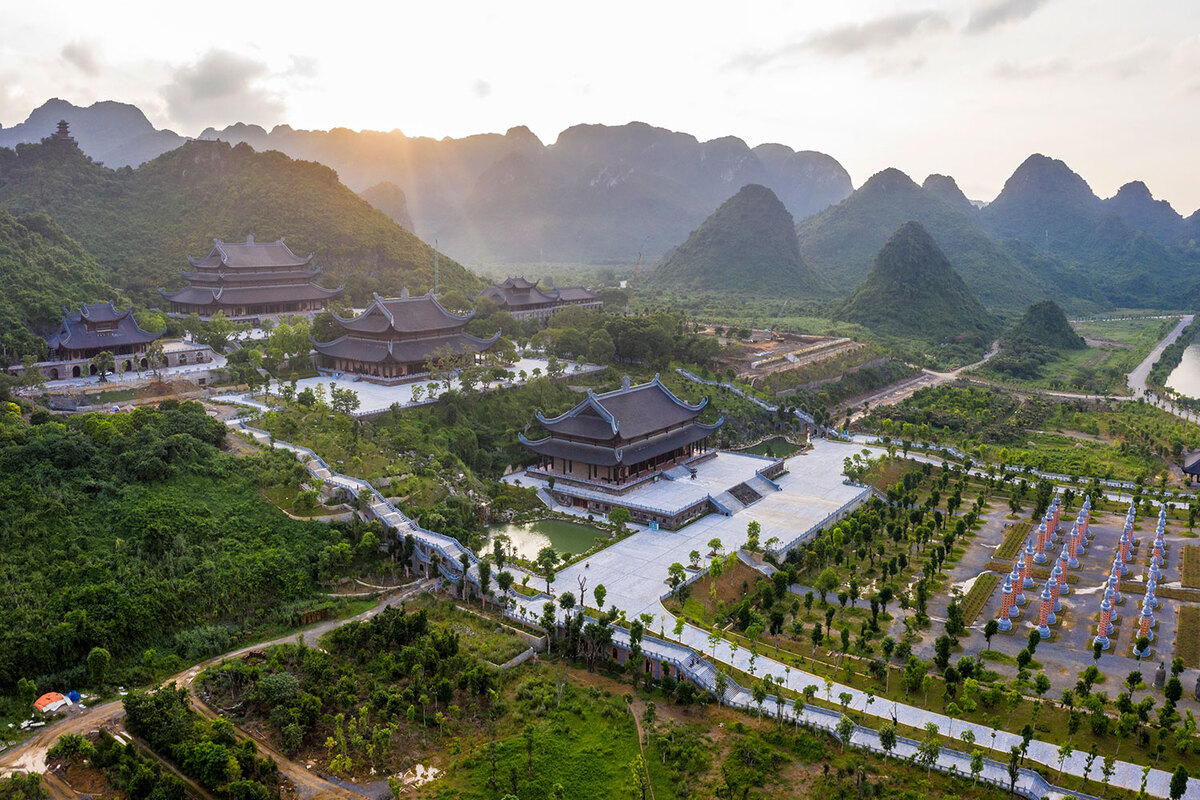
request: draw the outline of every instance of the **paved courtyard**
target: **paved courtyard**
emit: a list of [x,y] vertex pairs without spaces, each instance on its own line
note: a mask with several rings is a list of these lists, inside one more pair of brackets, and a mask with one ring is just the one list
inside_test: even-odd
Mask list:
[[[842,470],[844,458],[853,448],[819,439],[810,451],[786,459],[788,473],[775,480],[784,490],[770,493],[761,500],[729,516],[712,513],[677,531],[640,529],[637,533],[558,573],[553,586],[556,594],[566,590],[578,594],[578,577],[586,577],[589,602],[593,588],[601,582],[607,590],[607,604],[615,604],[631,617],[641,613],[654,614],[657,623],[669,628],[674,624],[658,602],[667,591],[667,568],[676,561],[687,566],[692,549],[707,555],[707,543],[714,538],[722,540],[727,551],[745,543],[748,523],[756,519],[762,527],[761,542],[777,537],[786,542],[814,526],[852,501],[867,496],[867,489],[845,485]],[[722,453],[711,476],[695,480],[713,480],[718,484],[738,477],[740,470],[761,468],[763,460]],[[694,483],[687,479],[675,483]]]
[[[323,384],[327,394],[330,384],[336,384],[341,388],[350,388],[358,394],[360,406],[354,416],[368,416],[388,409],[395,404],[403,407],[433,402],[436,398],[430,399],[430,386],[439,396],[446,390],[443,384],[427,380],[390,386],[373,383],[348,374],[337,377],[325,375],[302,379],[297,382],[297,391]],[[510,367],[509,371],[519,376],[522,371],[532,378],[535,368],[541,374],[546,374],[548,359],[534,357],[522,358]],[[605,369],[599,366],[584,363],[564,362],[567,375],[585,374]],[[422,387],[423,396],[416,404],[413,399],[413,389],[418,386]],[[527,381],[518,379],[491,386],[508,386],[521,385]],[[239,401],[247,396],[242,395],[213,398],[217,400]],[[450,383],[455,390],[461,385],[456,377]],[[278,395],[278,384],[272,384],[270,392]]]
[[[1035,656],[1057,690],[1073,685],[1080,672],[1093,663],[1092,643],[1097,631],[1098,615],[1124,522],[1124,514],[1094,514],[1091,526],[1094,536],[1086,554],[1080,558],[1080,569],[1067,571],[1077,581],[1069,584],[1071,594],[1060,597],[1062,608],[1049,640],[1039,643]],[[1139,544],[1134,550],[1129,574],[1121,579],[1121,590],[1124,600],[1114,608],[1121,617],[1114,622],[1114,634],[1110,636],[1111,645],[1097,665],[1108,674],[1123,675],[1140,669],[1149,682],[1160,660],[1169,666],[1174,657],[1178,608],[1187,601],[1159,597],[1151,656],[1140,662],[1131,654],[1143,594],[1127,589],[1143,585],[1152,549],[1156,517],[1153,513],[1148,517],[1138,517],[1134,534]],[[996,634],[991,647],[1014,657],[1026,644],[1029,632],[1036,627],[1040,606],[1039,595],[1046,580],[1035,576],[1035,589],[1025,589],[1027,602],[1013,621],[1013,632]],[[1181,549],[1188,541],[1169,525],[1165,536],[1168,546],[1166,564],[1162,569],[1162,586],[1179,586]],[[973,627],[981,630],[985,622],[998,614],[1002,595],[1002,580],[990,598]],[[1185,679],[1185,688],[1190,689],[1192,684]]]

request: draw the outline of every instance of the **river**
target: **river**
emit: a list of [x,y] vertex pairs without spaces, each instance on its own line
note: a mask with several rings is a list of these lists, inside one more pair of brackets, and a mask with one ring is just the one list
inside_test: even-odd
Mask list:
[[1184,351],[1180,363],[1169,375],[1165,385],[1175,390],[1188,397],[1200,399],[1200,339],[1190,344]]

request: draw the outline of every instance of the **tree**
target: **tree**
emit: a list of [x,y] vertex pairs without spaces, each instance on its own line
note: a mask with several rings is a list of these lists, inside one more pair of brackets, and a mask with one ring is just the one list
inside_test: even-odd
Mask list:
[[604,606],[604,602],[607,591],[603,584],[598,584],[593,590],[593,595],[597,605],[597,609],[603,610]]
[[485,558],[478,562],[478,569],[480,586],[481,602],[481,607],[486,608],[486,598],[490,591],[491,573],[491,563]]
[[535,562],[542,568],[546,581],[546,592],[550,593],[551,584],[554,579],[554,568],[560,559],[557,554],[551,546],[547,546],[540,549]]
[[623,532],[625,529],[625,525],[631,521],[631,515],[628,509],[623,507],[616,507],[611,510],[608,515],[609,521],[617,526],[618,530]]
[[502,570],[497,577],[497,583],[503,595],[507,595],[514,581],[514,576],[509,570]]
[[1183,765],[1179,765],[1172,775],[1169,788],[1169,797],[1173,800],[1180,800],[1187,789],[1189,778],[1189,774],[1187,769]]
[[744,548],[751,552],[757,552],[760,548],[759,542],[761,531],[761,525],[757,520],[752,520],[748,523],[747,530],[747,542]]
[[999,630],[998,621],[994,618],[990,618],[985,624],[984,631],[984,636],[987,644],[987,648],[990,652],[990,643],[992,638]]
[[896,726],[889,722],[881,726],[879,730],[879,737],[881,746],[885,753],[885,757],[889,756],[896,746],[897,738]]
[[836,728],[837,735],[841,746],[841,751],[844,752],[846,745],[850,740],[853,732],[856,726],[853,720],[848,716],[844,714],[839,718]]
[[826,567],[818,576],[815,582],[815,586],[821,597],[821,602],[823,606],[827,604],[827,596],[828,592],[835,590],[840,583],[837,573],[833,567]]
[[1010,750],[1010,756],[1007,769],[1010,780],[1010,795],[1015,795],[1015,784],[1020,774],[1021,751],[1019,747],[1013,746]]
[[723,702],[728,685],[729,677],[724,671],[718,670],[717,674],[714,680],[714,691],[718,699],[719,705],[723,705]]
[[979,776],[983,770],[984,764],[984,752],[980,749],[976,748],[971,751],[970,770],[972,777],[972,787],[976,784]]
[[99,353],[90,360],[90,365],[95,368],[96,372],[99,376],[100,383],[107,382],[107,373],[115,371],[115,358],[113,352],[105,350]]
[[559,597],[559,606],[566,612],[566,616],[569,618],[570,614],[576,603],[575,597],[573,593],[569,591],[562,593]]
[[1069,743],[1065,743],[1058,748],[1058,762],[1059,778],[1061,781],[1064,762],[1071,757],[1074,751],[1072,747]]
[[686,579],[686,573],[685,568],[680,562],[673,562],[668,569],[668,581],[674,594],[678,595],[678,590],[683,584]]
[[917,762],[927,767],[927,776],[931,774],[932,766],[936,764],[941,749],[937,725],[933,723],[927,723],[925,727],[926,733],[919,745],[917,755]]
[[635,791],[640,794],[641,800],[645,800],[646,796],[646,792],[649,785],[646,770],[646,765],[642,756],[639,753],[630,764],[630,770],[633,787]]
[[86,663],[90,682],[93,687],[100,688],[104,685],[111,662],[111,656],[108,650],[100,647],[93,647],[87,656]]

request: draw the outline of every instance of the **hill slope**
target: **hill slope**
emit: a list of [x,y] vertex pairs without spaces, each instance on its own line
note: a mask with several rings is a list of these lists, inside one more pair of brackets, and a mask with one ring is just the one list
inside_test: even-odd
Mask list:
[[989,307],[1020,309],[1048,293],[1049,280],[1013,255],[978,226],[975,215],[948,204],[898,170],[888,169],[875,175],[843,202],[803,221],[797,227],[802,255],[824,279],[840,291],[847,291],[865,279],[878,252],[901,225],[908,221],[917,221],[933,236],[959,271],[968,287]]
[[713,291],[743,294],[786,295],[815,292],[819,285],[816,276],[802,261],[791,215],[772,191],[760,185],[751,184],[744,187],[723,204],[652,272],[647,282],[650,286],[681,291]]
[[[315,252],[315,262],[327,270],[326,284],[346,283],[351,300],[364,300],[373,291],[395,294],[405,286],[416,292],[433,286],[433,250],[341,184],[333,170],[318,164],[295,161],[278,152],[257,153],[247,146],[232,147],[222,142],[191,142],[133,170],[114,171],[97,165],[70,143],[52,141],[0,151],[0,207],[17,212],[43,211],[49,213],[103,265],[107,280],[149,305],[162,303],[156,288],[181,284],[178,271],[187,266],[186,256],[207,253],[213,238],[237,240],[251,234],[262,240],[284,237],[296,253]],[[481,281],[449,258],[440,259],[440,283],[446,289],[474,290]]]
[[1094,194],[1084,179],[1062,162],[1036,153],[1020,165],[1006,183],[997,199],[980,211],[984,226],[1000,237],[1016,239],[1077,265],[1108,301],[1116,305],[1174,307],[1183,291],[1197,284],[1195,277],[1180,278],[1193,272],[1197,263],[1125,221]]
[[260,150],[273,149],[330,165],[354,189],[364,189],[384,180],[395,184],[405,192],[415,231],[428,240],[438,238],[443,250],[465,259],[506,262],[557,260],[576,262],[635,261],[640,252],[653,261],[681,241],[740,187],[753,182],[772,189],[795,218],[802,218],[846,197],[852,189],[849,176],[837,161],[827,155],[768,144],[752,148],[733,136],[700,143],[694,136],[635,122],[623,126],[580,125],[564,130],[553,144],[544,144],[525,127],[460,139],[409,138],[400,132],[305,131],[279,125],[268,133],[255,125],[205,131],[200,137],[245,142]]
[[1054,349],[1083,349],[1087,346],[1084,340],[1071,326],[1060,306],[1052,300],[1044,300],[1031,306],[1021,318],[1007,331],[1002,339],[1002,344],[1007,347],[1024,342],[1043,347]]
[[996,323],[971,292],[927,230],[919,222],[911,221],[902,225],[888,240],[878,254],[867,278],[834,312],[837,318],[857,323],[884,335],[919,339],[935,343],[950,342],[977,345],[985,344]]
[[80,245],[65,234],[48,216],[37,214],[16,217],[0,209],[0,342],[5,360],[17,361],[25,354],[44,355],[46,345],[32,330],[46,330],[61,320],[63,308],[75,308],[82,303],[113,299],[120,306],[123,299],[101,280],[99,264]]
[[76,106],[64,100],[53,98],[34,110],[25,121],[9,128],[0,128],[0,147],[13,147],[21,143],[35,143],[54,133],[60,120],[66,120],[70,125],[71,134],[87,155],[112,167],[135,166],[182,145],[187,139],[173,131],[156,129],[138,107],[129,104],[110,101],[97,102],[87,107]]

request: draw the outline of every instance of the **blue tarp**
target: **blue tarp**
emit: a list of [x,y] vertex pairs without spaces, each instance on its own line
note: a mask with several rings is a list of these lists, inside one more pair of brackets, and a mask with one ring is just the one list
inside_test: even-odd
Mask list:
[[77,703],[81,701],[81,696],[76,690],[71,690],[67,693],[67,697],[73,702]]

